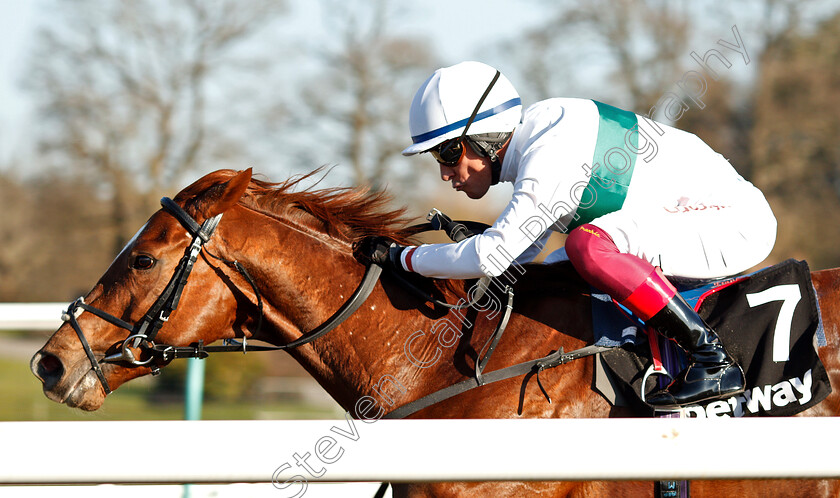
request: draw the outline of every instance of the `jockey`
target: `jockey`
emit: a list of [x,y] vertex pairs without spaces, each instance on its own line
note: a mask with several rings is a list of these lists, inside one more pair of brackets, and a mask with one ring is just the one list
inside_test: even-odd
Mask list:
[[479,62],[465,62],[435,71],[422,85],[411,103],[409,123],[413,144],[403,151],[404,156],[427,152],[439,163],[441,179],[474,200],[483,197],[493,183],[512,182],[513,198],[489,230],[457,243],[403,247],[384,239],[366,239],[360,249],[369,259],[430,277],[466,279],[500,275],[514,261],[521,263],[532,260],[544,246],[551,230],[568,234],[564,250],[575,269],[590,284],[609,295],[686,351],[690,365],[665,388],[647,397],[647,402],[656,409],[726,398],[744,391],[744,373],[724,348],[716,334],[681,297],[666,276],[708,280],[733,275],[760,263],[771,252],[776,236],[776,220],[762,193],[737,173],[729,162],[694,135],[594,100],[558,97],[535,103],[523,112],[519,95],[509,81],[495,69]]

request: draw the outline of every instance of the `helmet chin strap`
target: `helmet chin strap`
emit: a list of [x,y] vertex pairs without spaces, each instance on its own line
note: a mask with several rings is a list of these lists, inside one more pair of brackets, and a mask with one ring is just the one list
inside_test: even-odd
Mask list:
[[501,165],[500,161],[491,161],[491,185],[494,185],[498,183],[500,179]]

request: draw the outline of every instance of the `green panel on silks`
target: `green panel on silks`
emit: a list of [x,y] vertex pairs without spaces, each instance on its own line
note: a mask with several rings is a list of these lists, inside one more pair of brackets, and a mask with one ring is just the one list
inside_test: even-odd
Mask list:
[[596,144],[592,162],[592,175],[586,188],[580,198],[580,204],[576,212],[578,218],[571,223],[569,230],[590,222],[598,217],[621,209],[627,194],[635,165],[638,148],[638,124],[636,114],[593,100],[599,110],[599,126]]

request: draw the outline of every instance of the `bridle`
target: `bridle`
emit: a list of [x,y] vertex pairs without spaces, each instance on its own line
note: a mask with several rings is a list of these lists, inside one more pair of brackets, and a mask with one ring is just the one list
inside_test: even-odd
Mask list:
[[[381,267],[374,265],[368,267],[364,277],[352,296],[324,323],[288,344],[277,346],[248,345],[244,338],[240,341],[226,338],[220,346],[205,346],[201,340],[194,346],[173,346],[153,342],[158,332],[177,308],[181,295],[198,256],[204,248],[206,254],[235,268],[250,285],[255,295],[259,312],[259,318],[254,335],[259,331],[263,317],[263,302],[257,287],[247,270],[237,261],[230,261],[213,254],[203,247],[212,236],[222,217],[222,213],[206,220],[200,225],[180,206],[166,196],[160,200],[162,207],[176,218],[193,238],[165,289],[140,320],[133,325],[102,310],[85,303],[81,297],[71,304],[61,318],[70,324],[76,333],[91,364],[92,369],[101,383],[107,396],[112,392],[101,368],[101,363],[127,363],[132,366],[148,366],[154,375],[159,373],[158,363],[165,363],[176,358],[205,358],[212,352],[228,352],[267,351],[291,349],[313,341],[335,328],[358,309],[372,291],[382,271]],[[108,322],[129,331],[129,336],[120,343],[119,352],[97,360],[77,320],[85,310]],[[141,348],[150,355],[144,360],[138,359],[130,348]]]
[[[162,207],[179,221],[193,237],[192,242],[181,259],[172,277],[164,290],[140,320],[133,325],[104,311],[85,303],[83,298],[78,299],[70,305],[67,311],[62,315],[62,319],[70,324],[75,331],[91,364],[93,370],[102,384],[106,394],[110,394],[111,390],[100,366],[101,362],[111,363],[124,362],[134,366],[147,366],[160,355],[153,354],[144,360],[138,359],[129,347],[141,347],[155,352],[153,341],[163,324],[167,322],[172,312],[176,310],[183,290],[200,252],[212,236],[222,217],[222,213],[206,220],[200,225],[182,208],[166,196],[160,200]],[[119,352],[97,360],[77,320],[83,311],[87,311],[112,324],[129,331],[129,335],[120,345]]]

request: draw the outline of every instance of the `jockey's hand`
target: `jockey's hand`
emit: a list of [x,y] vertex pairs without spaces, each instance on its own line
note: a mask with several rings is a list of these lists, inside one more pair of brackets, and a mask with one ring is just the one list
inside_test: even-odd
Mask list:
[[389,266],[395,269],[404,270],[400,258],[402,251],[407,248],[387,238],[379,236],[369,236],[354,244],[353,253],[357,260],[365,264],[377,264],[384,267]]

